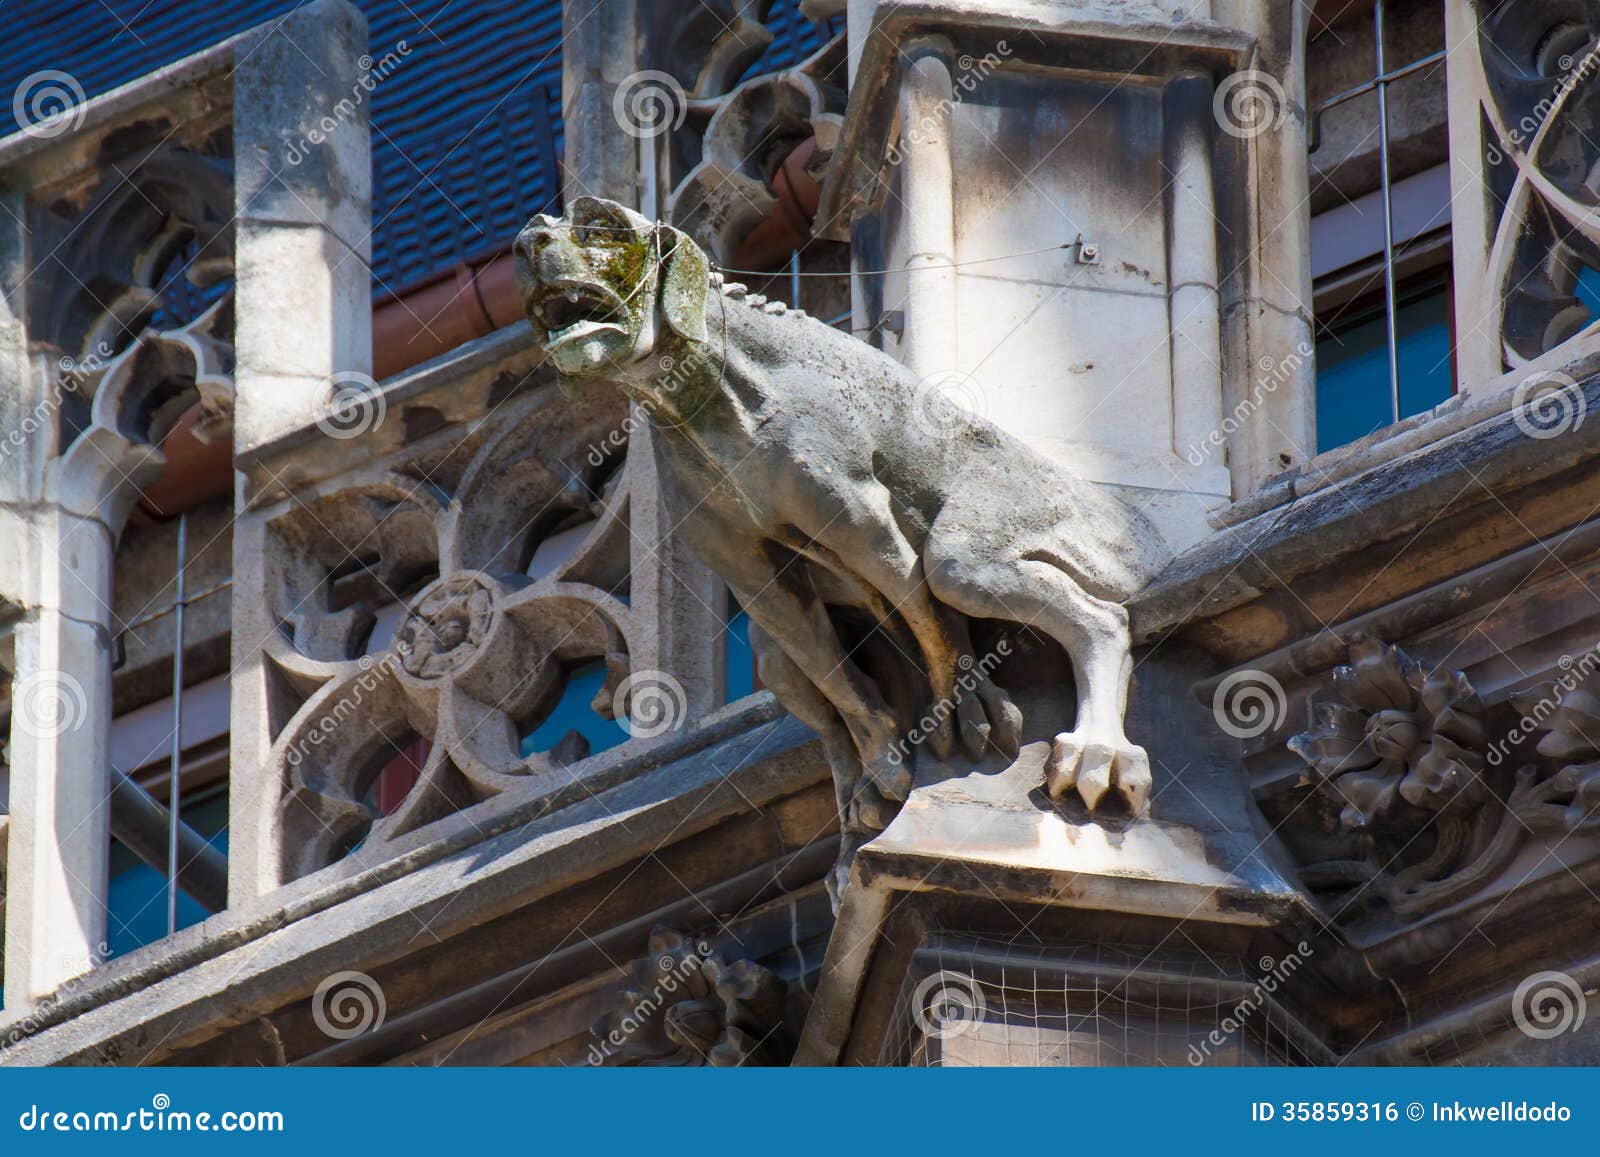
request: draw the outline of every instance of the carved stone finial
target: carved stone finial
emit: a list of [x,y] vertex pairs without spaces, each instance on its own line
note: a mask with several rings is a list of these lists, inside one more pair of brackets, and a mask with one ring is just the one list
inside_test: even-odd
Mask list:
[[768,970],[747,960],[729,961],[704,941],[694,941],[671,929],[657,927],[650,936],[647,955],[632,963],[632,984],[622,993],[619,1005],[591,1028],[598,1042],[590,1048],[590,1064],[618,1066],[701,1066],[724,1067],[786,1064],[789,1041],[782,1031],[787,984]]
[[[1502,768],[1510,738],[1533,729],[1515,724],[1504,739],[1490,743],[1485,728],[1486,707],[1462,672],[1427,668],[1395,647],[1359,633],[1350,638],[1350,663],[1331,672],[1335,697],[1316,706],[1317,726],[1292,738],[1287,745],[1315,770],[1317,790],[1342,806],[1340,824],[1354,844],[1351,856],[1323,853],[1302,858],[1302,877],[1308,886],[1355,885],[1330,903],[1335,918],[1347,918],[1374,902],[1383,902],[1401,919],[1413,919],[1471,897],[1500,876],[1532,833],[1600,830],[1600,702],[1565,677],[1536,705],[1523,704],[1524,720],[1547,719],[1547,732],[1536,748],[1538,761],[1511,772]],[[1286,821],[1289,836],[1315,824],[1309,812]]]

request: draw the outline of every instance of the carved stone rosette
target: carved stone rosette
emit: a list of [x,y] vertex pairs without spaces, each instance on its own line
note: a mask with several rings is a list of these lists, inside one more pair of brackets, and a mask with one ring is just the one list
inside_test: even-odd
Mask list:
[[[578,783],[568,766],[589,753],[589,742],[576,729],[543,750],[525,754],[529,737],[559,704],[575,671],[603,665],[602,683],[587,705],[604,720],[615,717],[614,692],[627,674],[635,616],[629,605],[628,492],[618,468],[620,456],[592,449],[614,444],[627,414],[621,399],[602,397],[578,406],[546,387],[474,443],[465,469],[397,467],[298,502],[272,522],[269,589],[279,630],[263,644],[289,710],[270,752],[287,789],[278,807],[283,876],[291,879],[323,867],[354,847],[383,843],[515,787],[555,792]],[[380,769],[421,741],[426,744],[419,779],[398,805],[381,806],[374,793]]]
[[650,936],[648,954],[633,962],[631,984],[622,992],[618,1006],[594,1024],[592,1032],[598,1042],[590,1048],[589,1063],[609,1066],[726,1067],[786,1064],[789,1042],[782,1030],[787,985],[764,967],[747,960],[730,961],[703,941],[696,942],[675,931],[658,926]]

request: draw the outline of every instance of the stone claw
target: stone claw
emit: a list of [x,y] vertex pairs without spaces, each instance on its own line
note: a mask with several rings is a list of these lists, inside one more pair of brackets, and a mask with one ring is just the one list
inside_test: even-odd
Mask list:
[[1015,759],[1020,755],[1023,717],[1020,710],[1005,690],[987,679],[979,688],[979,695],[983,702],[991,725],[990,741],[1006,758]]
[[982,704],[976,697],[966,696],[958,702],[955,714],[959,723],[959,730],[963,748],[968,756],[975,761],[981,759],[990,739],[992,728]]
[[925,714],[925,718],[937,719],[937,723],[927,737],[927,743],[936,757],[941,760],[947,760],[954,754],[955,740],[955,724],[948,714],[937,714],[931,711]]
[[867,762],[864,767],[865,777],[872,787],[886,799],[902,802],[908,795],[912,786],[912,774],[907,759],[893,760],[886,752]]
[[1138,815],[1146,806],[1151,788],[1152,780],[1148,756],[1142,748],[1126,742],[1116,744],[1085,740],[1072,733],[1063,733],[1056,736],[1046,763],[1045,786],[1052,798],[1059,799],[1074,789],[1091,813],[1114,786],[1133,814]]

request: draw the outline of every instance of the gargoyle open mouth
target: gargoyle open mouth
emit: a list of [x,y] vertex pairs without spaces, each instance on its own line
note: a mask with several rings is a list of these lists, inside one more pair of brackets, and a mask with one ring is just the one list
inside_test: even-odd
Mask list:
[[544,347],[547,351],[562,343],[607,329],[623,331],[623,300],[607,287],[596,283],[563,280],[545,283],[539,287],[528,307],[528,312],[546,332],[546,341]]

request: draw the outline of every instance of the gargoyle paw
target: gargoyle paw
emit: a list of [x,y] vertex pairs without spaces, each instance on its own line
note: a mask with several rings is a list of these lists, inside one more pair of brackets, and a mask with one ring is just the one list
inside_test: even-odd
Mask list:
[[1124,741],[1117,743],[1087,740],[1073,732],[1057,734],[1046,762],[1045,785],[1052,798],[1059,799],[1074,789],[1090,811],[1094,811],[1108,791],[1115,786],[1133,814],[1138,815],[1146,806],[1152,782],[1148,756],[1142,748]]

